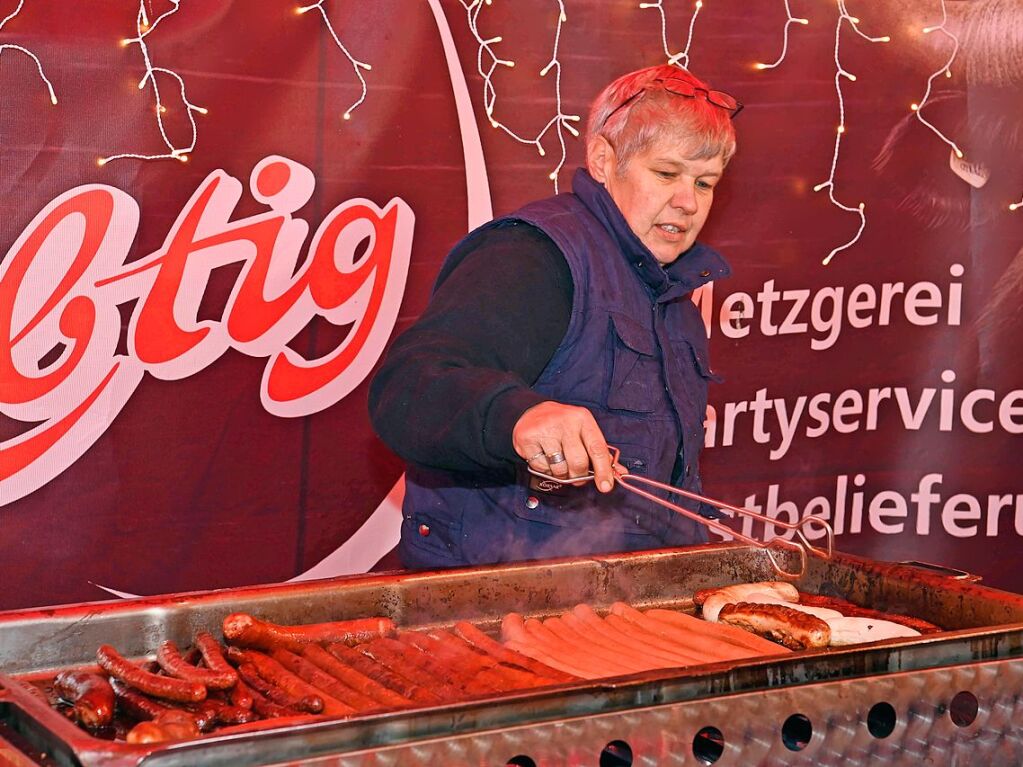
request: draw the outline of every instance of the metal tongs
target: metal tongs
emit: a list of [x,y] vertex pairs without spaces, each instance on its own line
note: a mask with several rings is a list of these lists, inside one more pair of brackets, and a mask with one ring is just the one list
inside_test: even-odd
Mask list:
[[[787,579],[798,579],[806,572],[808,552],[826,561],[832,558],[834,547],[834,535],[831,525],[820,517],[808,516],[795,523],[784,522],[746,508],[736,506],[642,476],[614,470],[613,475],[617,485],[656,504],[695,521],[717,532],[731,537],[744,543],[764,550],[775,572],[781,577]],[[776,536],[766,543],[744,535],[714,519],[708,518],[663,499],[638,486],[643,485],[709,505],[720,510],[726,510],[736,515],[751,517],[771,525],[793,531],[797,540],[790,540]],[[579,477],[561,478],[535,470],[527,465],[528,472],[537,477],[563,485],[575,485],[595,480],[592,471]],[[795,571],[788,571],[780,565],[775,552],[779,550],[795,551],[799,556],[799,568]],[[826,546],[822,548],[811,545],[802,528],[814,525],[825,531]],[[608,446],[613,465],[617,465],[621,453],[616,447]]]

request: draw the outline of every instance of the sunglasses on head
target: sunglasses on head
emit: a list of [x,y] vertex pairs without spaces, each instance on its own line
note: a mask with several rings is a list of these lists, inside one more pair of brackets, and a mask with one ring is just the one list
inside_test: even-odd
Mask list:
[[659,86],[668,93],[686,98],[696,98],[701,95],[711,104],[728,111],[730,119],[734,119],[743,109],[743,105],[730,95],[722,91],[712,90],[699,87],[684,79],[672,77],[654,80],[628,97],[606,117],[601,128],[609,121],[612,116],[650,90],[655,86]]

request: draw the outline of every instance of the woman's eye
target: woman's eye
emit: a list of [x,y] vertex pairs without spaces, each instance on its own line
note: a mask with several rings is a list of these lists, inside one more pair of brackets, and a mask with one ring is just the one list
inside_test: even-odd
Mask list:
[[697,187],[702,189],[711,190],[715,187],[713,184],[709,182],[701,180],[699,180],[695,183]]
[[655,174],[660,178],[665,179],[672,179],[677,178],[678,174],[672,171],[668,171],[654,170]]

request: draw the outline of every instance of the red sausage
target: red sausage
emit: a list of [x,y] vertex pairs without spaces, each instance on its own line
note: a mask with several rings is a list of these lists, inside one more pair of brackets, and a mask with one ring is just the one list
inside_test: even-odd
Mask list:
[[230,643],[270,650],[282,648],[300,651],[302,644],[324,642],[341,642],[351,646],[377,637],[390,636],[395,633],[394,623],[388,618],[369,618],[335,622],[293,626],[281,625],[258,619],[246,613],[232,613],[223,620],[223,635]]
[[148,721],[156,718],[163,712],[167,710],[166,706],[148,697],[115,678],[110,683],[115,694],[118,710],[134,720],[141,721]]
[[200,632],[195,639],[195,644],[209,670],[215,673],[224,675],[225,679],[232,678],[232,683],[221,689],[229,689],[235,680],[237,680],[237,675],[224,657],[220,643],[209,632]]
[[231,704],[237,707],[247,710],[252,709],[253,704],[253,700],[250,687],[240,679],[231,689],[228,694]]
[[344,663],[318,645],[310,644],[303,649],[302,655],[321,669],[347,685],[372,698],[379,703],[388,707],[406,707],[412,705],[412,701]]
[[123,657],[111,645],[101,645],[97,652],[98,663],[107,673],[148,694],[161,698],[183,702],[198,702],[206,699],[207,691],[203,684],[169,677],[159,676],[143,670]]
[[87,727],[94,728],[110,724],[113,716],[115,705],[115,695],[108,679],[98,674],[80,671],[66,671],[58,675],[53,683],[60,697],[73,704],[73,709],[76,720]]
[[263,696],[271,702],[283,707],[314,714],[321,713],[324,707],[324,701],[322,697],[314,694],[294,695],[272,682],[264,678],[254,664],[246,662],[239,666],[240,677],[249,687],[255,700],[255,693]]
[[211,689],[228,689],[234,685],[237,680],[237,673],[229,667],[223,670],[216,671],[211,668],[203,669],[187,663],[172,640],[166,640],[159,647],[157,653],[157,660],[160,666],[168,675],[191,682],[199,683]]

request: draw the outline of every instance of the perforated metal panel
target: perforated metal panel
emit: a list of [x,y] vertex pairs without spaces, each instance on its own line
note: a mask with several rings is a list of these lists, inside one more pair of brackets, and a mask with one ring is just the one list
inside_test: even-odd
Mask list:
[[[298,767],[381,767],[395,765],[505,765],[515,757],[527,757],[539,767],[571,766],[624,767],[629,759],[600,761],[605,745],[618,741],[628,745],[632,765],[691,765],[791,767],[802,765],[840,765],[847,767],[886,765],[934,765],[938,767],[1017,767],[1023,763],[1023,714],[1020,697],[1023,686],[1023,660],[1008,660],[782,688],[542,724],[536,724],[314,760],[280,763]],[[707,726],[719,729],[724,742],[716,761],[714,743],[695,737]],[[971,712],[969,695],[959,697],[965,704],[949,708],[958,692],[975,696],[978,705],[973,722],[965,723]],[[800,736],[805,734],[807,722],[813,733],[801,748]],[[885,716],[886,707],[872,708],[886,702],[894,712],[894,720]],[[785,722],[795,714],[806,718],[795,718],[787,729]],[[886,738],[871,734],[884,732],[892,726]]]

